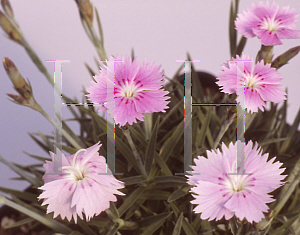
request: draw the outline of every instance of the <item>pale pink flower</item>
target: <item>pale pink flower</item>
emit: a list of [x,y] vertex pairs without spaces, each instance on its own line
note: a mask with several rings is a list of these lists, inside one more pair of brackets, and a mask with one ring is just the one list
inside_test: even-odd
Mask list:
[[278,5],[274,2],[270,5],[268,1],[266,3],[260,2],[257,4],[252,4],[252,9],[247,11],[243,11],[244,14],[238,14],[238,17],[235,22],[236,29],[247,38],[251,38],[257,36],[260,40],[263,45],[268,46],[277,45],[281,45],[282,43],[279,39],[285,39],[300,38],[300,30],[296,30],[297,26],[296,27],[297,18],[299,14],[296,14],[294,9],[289,10],[289,6],[284,7],[280,10]]
[[[77,222],[77,215],[83,220],[82,213],[84,213],[88,222],[94,215],[98,215],[103,211],[110,207],[110,201],[116,202],[118,200],[114,194],[125,195],[116,189],[124,188],[124,183],[115,178],[107,166],[105,157],[99,155],[98,151],[101,145],[98,143],[86,149],[82,149],[78,151],[73,155],[67,157],[62,153],[62,174],[54,174],[50,175],[46,173],[54,173],[54,162],[56,157],[54,153],[50,152],[52,158],[52,162],[48,161],[43,165],[46,171],[45,175],[43,177],[45,184],[38,189],[44,190],[38,198],[40,199],[44,198],[45,199],[42,205],[49,204],[47,208],[47,213],[54,212],[54,217],[58,217],[59,213],[62,219],[67,218],[70,222],[72,215],[76,224]],[[107,174],[99,174],[97,173],[109,173]],[[69,173],[68,175],[64,173]]]
[[[130,56],[128,56],[124,59],[123,57],[117,55],[115,60],[112,56],[109,61],[118,60],[122,60],[122,62],[115,62],[114,66],[115,78],[114,84],[115,88],[114,92],[115,104],[114,113],[115,123],[123,126],[128,122],[130,125],[138,119],[142,121],[144,118],[143,113],[164,112],[169,101],[165,101],[170,97],[164,95],[168,94],[168,92],[162,89],[164,74],[163,76],[164,71],[159,71],[161,67],[150,61],[147,65],[145,60],[141,67],[136,57],[132,63]],[[89,100],[95,103],[110,103],[111,101],[107,99],[107,82],[114,82],[112,81],[107,81],[106,78],[112,80],[114,76],[107,76],[112,71],[106,67],[100,69],[100,75],[94,75],[96,82],[91,82],[92,86],[87,88]],[[98,110],[106,110],[106,106],[102,105]],[[107,104],[108,112],[112,115],[110,111],[111,106]]]
[[274,163],[275,157],[268,161],[268,154],[261,155],[260,149],[256,143],[252,150],[253,143],[250,140],[245,147],[245,166],[244,164],[245,173],[254,173],[251,175],[230,175],[227,173],[236,173],[237,145],[230,143],[229,148],[222,142],[222,154],[218,148],[215,152],[211,151],[207,151],[207,158],[200,156],[195,160],[195,166],[192,166],[192,173],[199,173],[202,175],[187,175],[189,184],[197,186],[190,189],[192,193],[197,194],[191,203],[199,205],[194,208],[195,213],[201,213],[201,219],[220,220],[224,215],[226,220],[230,219],[234,215],[241,220],[245,217],[250,222],[254,221],[258,222],[264,217],[263,212],[267,212],[268,208],[267,203],[274,201],[268,193],[283,185],[280,181],[284,179],[285,175],[280,175],[284,170],[284,168],[279,168],[282,164],[278,162]]
[[[263,60],[254,65],[254,61],[255,60],[251,59],[253,62],[238,63],[240,64],[238,67],[237,65],[239,60],[246,60],[251,61],[249,56],[243,54],[241,58],[237,55],[236,59],[232,58],[233,61],[226,63],[222,66],[222,70],[219,75],[217,84],[222,88],[222,92],[230,94],[235,92],[238,94],[237,101],[241,104],[242,108],[246,108],[248,112],[257,112],[259,107],[263,111],[265,110],[262,108],[266,106],[264,101],[270,101],[275,103],[279,103],[286,99],[286,93],[282,90],[283,86],[279,85],[282,78],[276,69],[272,68],[270,64],[264,65]],[[238,86],[244,86],[245,83],[245,89],[243,89],[244,95],[244,100],[241,100],[241,94],[237,90]],[[237,73],[242,75],[242,79],[237,79]],[[244,102],[244,104],[240,103]]]

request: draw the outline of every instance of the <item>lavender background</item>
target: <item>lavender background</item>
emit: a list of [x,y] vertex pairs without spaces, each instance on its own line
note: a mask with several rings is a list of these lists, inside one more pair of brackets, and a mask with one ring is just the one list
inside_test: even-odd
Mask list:
[[[202,61],[195,64],[196,69],[207,71],[215,75],[219,73],[221,64],[230,59],[228,28],[230,1],[213,0],[209,1],[193,0],[178,0],[168,1],[154,0],[150,1],[132,0],[128,1],[114,0],[107,1],[99,0],[92,0],[92,4],[98,8],[104,34],[104,43],[108,56],[118,54],[123,55],[130,54],[132,47],[141,63],[146,57],[147,61],[153,60],[162,65],[166,76],[172,77],[180,65],[174,61],[186,59],[186,52],[190,53],[192,59]],[[98,74],[98,68],[93,59],[97,54],[85,33],[80,21],[79,14],[75,1],[49,0],[29,0],[23,1],[11,0],[15,17],[29,43],[37,53],[48,69],[49,73],[53,75],[54,63],[46,63],[45,60],[72,60],[63,64],[63,93],[72,98],[77,97],[81,102],[82,96],[82,86],[88,87],[92,78],[82,63],[87,62]],[[31,164],[37,162],[21,151],[24,151],[45,157],[49,155],[36,145],[27,133],[40,131],[45,134],[53,134],[54,128],[43,116],[29,108],[14,104],[7,99],[6,93],[16,93],[2,65],[0,65],[0,154],[6,159],[21,164]],[[23,48],[11,41],[6,39],[1,29],[0,44],[0,58],[8,57],[15,63],[22,75],[30,80],[36,100],[41,104],[48,114],[54,117],[54,92],[53,88],[39,71],[30,59]],[[300,54],[287,65],[278,70],[284,78],[281,84],[288,88],[288,122],[292,123],[299,108],[300,68]],[[9,178],[18,176],[6,166],[0,163],[0,186],[18,189],[22,189],[28,186],[27,182],[11,181]],[[300,45],[300,39],[283,40],[283,45],[274,47],[275,57],[292,47]],[[248,39],[244,52],[255,58],[257,51],[261,48],[258,38]],[[300,12],[300,1],[278,1],[281,7],[288,5]],[[257,1],[240,0],[239,13],[252,3]],[[71,116],[67,107],[63,107],[63,119]],[[72,123],[71,127],[78,133],[78,125]],[[95,28],[97,32],[97,26],[94,20]]]

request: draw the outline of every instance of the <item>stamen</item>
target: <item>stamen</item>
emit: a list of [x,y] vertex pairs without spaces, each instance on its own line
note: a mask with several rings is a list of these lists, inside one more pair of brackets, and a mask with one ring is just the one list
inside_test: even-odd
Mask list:
[[87,150],[85,149],[81,149],[76,152],[74,157],[73,160],[72,166],[75,166],[75,161],[78,154],[83,151],[87,152]]

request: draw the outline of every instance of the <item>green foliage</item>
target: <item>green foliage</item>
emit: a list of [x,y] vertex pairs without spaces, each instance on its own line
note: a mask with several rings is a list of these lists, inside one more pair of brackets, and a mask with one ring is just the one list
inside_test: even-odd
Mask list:
[[[175,105],[165,113],[156,113],[152,115],[154,125],[152,126],[150,138],[146,138],[144,122],[139,122],[131,127],[132,138],[138,152],[142,157],[142,161],[145,166],[149,178],[145,179],[140,175],[131,150],[121,129],[116,125],[116,163],[115,168],[117,173],[125,173],[121,176],[116,174],[116,178],[125,182],[126,187],[121,190],[126,196],[118,196],[118,200],[115,204],[111,203],[110,209],[88,222],[80,220],[76,225],[72,222],[62,221],[58,218],[46,217],[51,221],[55,221],[83,234],[117,234],[174,234],[230,234],[235,228],[224,220],[209,223],[200,219],[198,214],[193,213],[190,202],[193,198],[189,192],[190,187],[186,182],[186,176],[175,176],[175,173],[183,172],[184,160],[183,153],[183,120],[182,105]],[[285,119],[287,106],[286,102],[279,110],[277,105],[271,105],[271,109],[265,112],[259,112],[245,134],[246,142],[250,140],[257,141],[264,151],[270,153],[270,158],[276,156],[279,161],[283,162],[286,169],[285,174],[291,173],[298,163],[300,148],[300,133],[296,128],[299,124],[299,112],[292,126],[287,124]],[[206,155],[205,150],[210,150],[224,122],[229,118],[230,112],[228,108],[220,106],[198,106],[193,109],[192,121],[193,125],[193,158],[199,155]],[[107,143],[106,136],[106,120],[98,115],[89,107],[78,107],[77,112],[81,113],[75,120],[82,126],[83,132],[77,136],[88,147],[99,141],[103,144],[101,148],[101,154],[105,156]],[[283,234],[289,222],[289,230],[293,229],[291,224],[299,221],[298,213],[300,208],[295,207],[299,202],[299,191],[297,186],[290,195],[281,210],[274,218],[268,229],[276,234]],[[1,158],[1,160],[13,169],[24,179],[36,186],[42,186],[40,164],[23,167],[8,162]],[[46,207],[41,207],[36,198],[41,192],[37,190],[30,193],[22,193],[18,191],[4,188],[0,188],[1,191],[12,194],[15,201],[26,202],[22,207],[29,202],[34,213],[45,214]],[[30,135],[40,147],[47,151],[53,151],[53,136],[44,135],[38,132],[38,137]],[[221,140],[227,144],[235,140],[235,125],[231,124]],[[65,139],[63,150],[69,154],[74,154],[75,150]],[[16,226],[26,223],[41,223],[25,218],[11,226]],[[26,153],[42,163],[49,158]],[[234,102],[235,97],[226,95],[223,99],[229,102]],[[182,102],[183,96],[174,97],[174,92],[170,90],[171,99],[178,99]],[[283,187],[273,193],[277,199]],[[249,230],[255,232],[255,226],[248,224]],[[270,205],[273,209],[277,204],[276,202]],[[213,97],[207,97],[215,102]],[[24,213],[25,209],[19,209]],[[243,229],[248,226],[242,225]],[[129,163],[132,167],[128,168]]]

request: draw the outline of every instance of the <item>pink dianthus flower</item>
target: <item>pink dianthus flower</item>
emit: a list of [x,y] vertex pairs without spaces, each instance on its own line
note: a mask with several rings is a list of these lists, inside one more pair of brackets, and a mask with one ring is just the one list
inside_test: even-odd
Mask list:
[[[46,171],[45,175],[43,177],[45,184],[38,189],[44,190],[38,198],[40,199],[44,198],[45,199],[42,205],[49,204],[47,208],[47,213],[54,212],[54,217],[58,217],[59,213],[62,219],[67,218],[70,222],[72,215],[76,224],[77,222],[77,215],[83,220],[82,211],[86,216],[88,222],[94,215],[98,215],[103,211],[110,207],[110,201],[116,202],[118,200],[114,194],[125,195],[116,189],[124,188],[124,183],[115,178],[107,166],[105,157],[99,155],[98,151],[101,145],[98,143],[86,149],[82,149],[78,151],[73,155],[67,157],[62,153],[62,174],[47,174],[50,173],[54,173],[54,168],[55,154],[51,152],[52,162],[48,161],[43,165]],[[97,174],[99,173],[109,173],[107,174]]]
[[194,173],[199,173],[202,175],[187,175],[189,185],[196,185],[190,191],[196,194],[192,203],[198,205],[193,209],[197,213],[201,213],[201,219],[214,220],[212,219],[220,220],[224,215],[226,220],[230,219],[234,215],[241,220],[244,218],[251,223],[253,221],[258,222],[264,217],[263,212],[267,212],[268,208],[267,203],[274,201],[268,193],[281,186],[284,182],[279,182],[284,179],[286,175],[281,175],[285,168],[278,168],[283,164],[279,162],[274,163],[275,157],[268,161],[268,154],[261,155],[256,143],[252,150],[253,143],[250,140],[245,147],[245,163],[244,167],[245,173],[253,173],[249,175],[229,175],[229,173],[236,173],[237,144],[230,144],[228,149],[224,143],[222,145],[222,153],[219,149],[215,152],[211,151],[207,151],[207,158],[200,156],[195,160],[195,166],[192,167]]
[[243,34],[247,38],[251,38],[257,36],[260,40],[263,45],[268,46],[276,45],[280,45],[283,43],[279,39],[287,39],[300,38],[300,30],[298,30],[296,25],[298,14],[296,14],[294,9],[289,10],[289,6],[284,7],[280,10],[278,5],[274,2],[270,5],[268,1],[266,3],[260,2],[257,4],[252,4],[252,9],[247,11],[243,11],[244,14],[238,14],[238,17],[235,22],[236,30]]
[[[250,57],[243,54],[241,58],[237,55],[236,59],[232,58],[233,61],[226,63],[222,66],[222,70],[219,75],[217,84],[222,88],[222,92],[226,93],[231,94],[235,92],[238,94],[237,101],[241,104],[242,108],[246,108],[248,112],[258,112],[258,107],[263,111],[265,110],[262,108],[266,106],[264,101],[269,101],[279,103],[286,99],[286,93],[282,90],[283,86],[279,85],[279,84],[282,79],[281,75],[269,64],[264,65],[263,60],[254,65],[254,62],[250,62]],[[241,100],[240,94],[241,93],[237,92],[238,86],[243,86],[245,82],[244,99],[245,100]],[[241,63],[237,67],[239,59],[243,61],[248,60],[249,62]],[[237,75],[238,71],[239,68],[239,73],[243,74],[240,80]]]
[[[145,60],[141,67],[136,57],[132,63],[131,59],[128,55],[125,59],[122,57],[117,55],[116,60],[111,56],[110,61],[118,60],[123,62],[115,62],[114,67],[115,76],[114,87],[115,85],[114,96],[115,100],[114,115],[115,123],[124,126],[127,122],[131,125],[138,119],[142,121],[144,118],[143,113],[164,112],[169,101],[165,101],[170,97],[165,96],[169,92],[162,89],[164,74],[163,76],[164,71],[159,71],[161,66],[157,66],[155,63],[149,62],[147,65]],[[109,76],[107,75],[113,71],[106,66],[100,70],[100,75],[94,75],[96,82],[91,82],[92,86],[87,88],[89,99],[94,103],[105,103],[110,104],[111,100],[107,100],[107,82],[112,82],[113,76]],[[110,105],[103,105],[98,110],[106,110],[106,106],[111,116]]]

